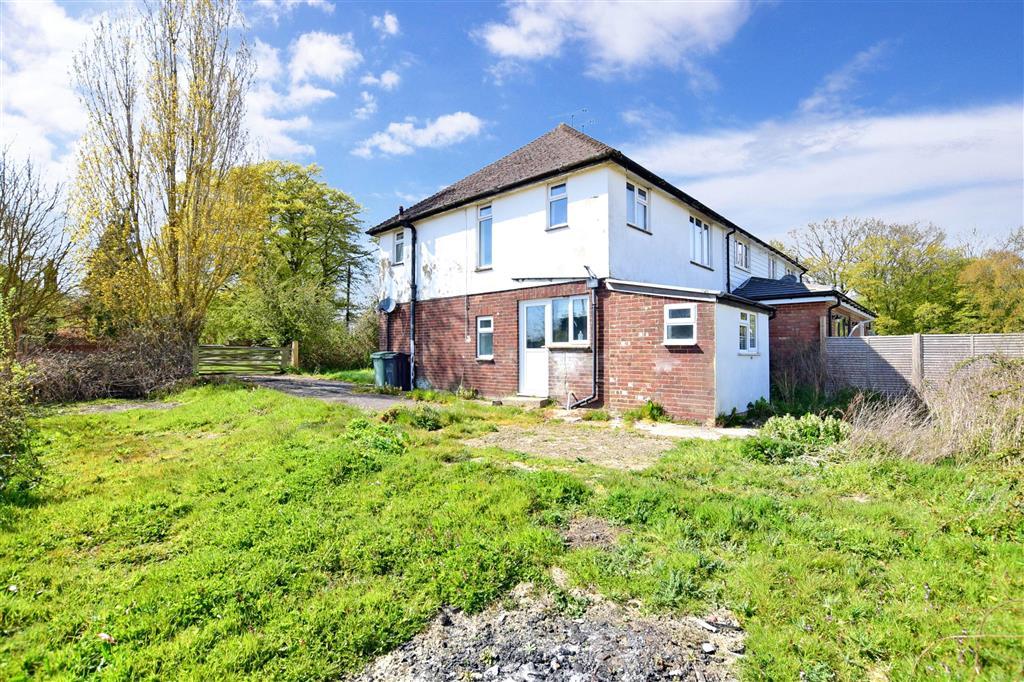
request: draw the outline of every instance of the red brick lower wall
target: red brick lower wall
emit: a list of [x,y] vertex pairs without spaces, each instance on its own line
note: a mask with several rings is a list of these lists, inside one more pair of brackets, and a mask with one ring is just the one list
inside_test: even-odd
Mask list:
[[820,320],[825,317],[830,303],[826,302],[813,302],[775,305],[775,317],[769,321],[770,355],[772,365],[783,363],[795,353],[816,351],[820,351]]
[[604,342],[603,371],[604,401],[612,411],[623,411],[652,400],[660,404],[675,418],[705,421],[715,418],[715,303],[696,303],[697,344],[692,346],[667,346],[663,344],[664,305],[684,302],[677,299],[602,291],[601,305],[604,312],[600,334]]
[[[664,305],[682,302],[678,299],[612,292],[603,289],[598,292],[597,330],[598,372],[598,399],[593,403],[620,412],[652,400],[659,403],[675,418],[705,421],[715,418],[714,367],[715,303],[697,303],[697,345],[667,348],[663,343]],[[417,302],[417,379],[439,389],[473,388],[486,396],[501,397],[518,392],[518,313],[519,301],[588,293],[582,282]],[[571,392],[577,399],[591,395],[594,360],[590,349],[552,349],[549,354],[549,395],[561,404]],[[380,316],[380,348],[409,352],[408,304],[400,304],[391,315],[389,339],[385,315]],[[476,317],[491,315],[494,319],[493,361],[476,360]]]

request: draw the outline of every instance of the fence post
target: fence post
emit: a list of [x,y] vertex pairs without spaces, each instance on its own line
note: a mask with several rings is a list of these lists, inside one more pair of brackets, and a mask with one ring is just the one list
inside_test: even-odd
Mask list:
[[291,343],[290,366],[297,369],[299,366],[299,342],[296,340],[292,340]]
[[915,390],[922,391],[924,384],[923,337],[921,333],[913,333],[911,340],[911,383]]
[[198,344],[194,344],[192,348],[192,374],[194,375],[198,374],[199,368],[199,348]]
[[821,316],[819,319],[819,352],[823,361],[827,355],[828,321],[826,316]]

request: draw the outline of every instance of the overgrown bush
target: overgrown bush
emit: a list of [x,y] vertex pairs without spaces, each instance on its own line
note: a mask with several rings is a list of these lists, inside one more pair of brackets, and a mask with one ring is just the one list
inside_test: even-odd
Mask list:
[[[0,362],[0,494],[7,495],[17,491],[25,491],[37,485],[42,479],[43,467],[32,446],[33,432],[28,422],[31,399],[31,386],[29,380],[29,372],[8,354],[5,347],[0,349],[4,354]],[[0,324],[7,325],[6,321],[0,320]]]
[[149,396],[157,392],[169,389],[192,376],[192,350],[190,344],[175,334],[151,330],[127,332],[95,351],[57,351],[42,349],[26,357],[25,361],[33,366],[30,381],[35,398],[44,403],[65,402],[106,398],[135,398]]
[[788,415],[771,417],[764,425],[758,435],[743,441],[741,448],[744,454],[754,460],[768,462],[780,462],[799,456],[820,452],[847,439],[851,430],[850,425],[833,416],[822,417],[814,414],[806,414],[798,418]]
[[961,364],[942,382],[930,383],[917,395],[886,401],[857,400],[851,407],[847,417],[853,426],[851,449],[860,454],[878,454],[896,456],[927,462],[949,459],[961,462],[983,459],[992,459],[1017,464],[1024,462],[1024,360],[991,356],[975,358]]
[[581,418],[584,421],[609,421],[611,417],[607,411],[603,409],[590,409],[582,411]]

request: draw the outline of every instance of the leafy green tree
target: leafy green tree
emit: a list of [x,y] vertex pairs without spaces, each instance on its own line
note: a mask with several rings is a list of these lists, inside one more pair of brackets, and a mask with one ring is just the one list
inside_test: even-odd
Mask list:
[[979,333],[1017,332],[1024,331],[1024,227],[1017,229],[1003,245],[984,254],[968,263],[959,274],[957,326],[960,331]]

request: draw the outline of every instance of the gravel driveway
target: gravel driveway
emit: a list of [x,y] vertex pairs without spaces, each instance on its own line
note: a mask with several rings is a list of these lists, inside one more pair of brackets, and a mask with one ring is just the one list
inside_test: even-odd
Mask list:
[[253,375],[240,377],[241,381],[280,391],[298,397],[314,398],[327,402],[342,403],[373,411],[383,410],[406,401],[404,397],[398,396],[359,392],[357,385],[340,381],[319,379],[294,375]]

